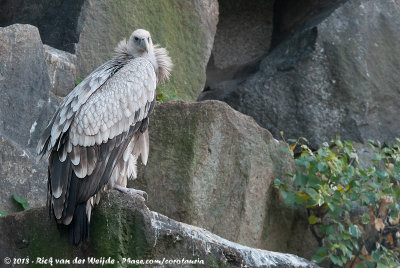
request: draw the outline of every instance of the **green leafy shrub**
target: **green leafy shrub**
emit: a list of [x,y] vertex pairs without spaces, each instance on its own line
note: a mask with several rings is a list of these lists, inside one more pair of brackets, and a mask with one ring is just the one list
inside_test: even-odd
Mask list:
[[[284,201],[289,206],[306,206],[311,230],[321,246],[312,258],[319,263],[328,260],[331,266],[344,267],[398,267],[400,263],[400,231],[399,217],[400,179],[400,144],[399,139],[395,144],[383,146],[379,143],[375,144],[371,141],[371,152],[373,156],[365,169],[359,163],[359,157],[350,141],[342,141],[337,137],[331,144],[325,143],[317,151],[313,151],[305,144],[301,145],[302,152],[294,161],[299,168],[296,173],[291,175],[289,180],[275,180],[275,186],[279,188]],[[293,151],[303,139],[299,139],[289,148]]]

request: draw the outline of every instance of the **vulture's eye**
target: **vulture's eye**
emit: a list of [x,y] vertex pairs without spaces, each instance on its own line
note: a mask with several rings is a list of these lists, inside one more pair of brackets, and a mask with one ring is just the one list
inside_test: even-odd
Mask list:
[[138,38],[138,37],[134,37],[134,38],[137,42]]

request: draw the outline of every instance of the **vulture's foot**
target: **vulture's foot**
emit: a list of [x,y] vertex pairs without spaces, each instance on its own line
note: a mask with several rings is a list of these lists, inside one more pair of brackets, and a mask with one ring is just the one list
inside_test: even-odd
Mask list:
[[146,192],[144,191],[138,190],[131,188],[127,188],[119,185],[115,185],[114,188],[115,189],[127,194],[134,195],[136,194],[137,195],[141,196],[146,201],[148,198],[148,196]]

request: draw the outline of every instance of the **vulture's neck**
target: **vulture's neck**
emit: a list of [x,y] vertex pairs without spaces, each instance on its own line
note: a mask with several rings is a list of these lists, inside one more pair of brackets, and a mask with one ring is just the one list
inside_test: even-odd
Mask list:
[[[170,73],[172,69],[173,65],[171,59],[168,55],[167,49],[161,47],[158,45],[154,45],[152,53],[146,54],[144,57],[148,58],[151,63],[152,63],[157,75],[157,85],[161,84],[170,77]],[[120,41],[115,50],[116,54],[113,59],[117,65],[121,67],[126,64],[130,60],[136,57],[130,53],[126,39]]]

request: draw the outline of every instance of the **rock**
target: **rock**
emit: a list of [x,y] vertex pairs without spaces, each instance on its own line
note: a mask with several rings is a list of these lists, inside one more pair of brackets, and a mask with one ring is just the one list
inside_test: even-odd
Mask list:
[[82,6],[85,0],[76,0],[72,1],[56,0],[49,1],[47,0],[38,0],[34,1],[26,0],[2,0],[0,3],[0,27],[3,27],[18,23],[34,25],[39,29],[43,43],[58,49],[73,53],[75,52],[75,45],[79,40],[79,32],[78,21]]
[[204,26],[205,30],[206,37],[205,62],[202,63],[204,68],[210,56],[214,43],[214,38],[217,30],[217,26],[219,18],[219,2],[215,0],[196,0],[193,2],[196,11],[200,16],[201,21]]
[[225,69],[243,65],[258,60],[268,52],[270,42],[266,41],[271,39],[273,18],[273,1],[254,1],[250,2],[242,0],[233,2],[226,0],[221,0],[219,3],[221,12],[216,36],[212,53],[214,66],[221,71]]
[[225,101],[234,108],[255,118],[258,123],[272,132],[275,137],[280,136],[280,131],[284,131],[286,137],[295,138],[303,136],[310,140],[311,146],[315,148],[339,134],[346,139],[361,142],[371,139],[383,141],[391,141],[399,134],[400,126],[398,120],[400,95],[398,91],[398,79],[400,71],[397,64],[400,60],[400,49],[397,45],[400,41],[400,9],[394,1],[350,0],[338,8],[325,19],[321,19],[292,35],[290,39],[276,47],[261,63],[259,71],[235,88],[224,85],[217,89],[205,92],[201,99],[217,99]]
[[58,101],[49,94],[50,83],[44,58],[43,45],[36,27],[28,25],[14,25],[0,29],[0,153],[0,210],[8,212],[19,211],[23,208],[11,198],[14,194],[26,200],[29,207],[39,207],[45,205],[46,201],[47,184],[46,179],[47,173],[44,161],[40,164],[36,164],[34,151],[38,139],[51,116],[54,112]]
[[368,144],[359,143],[353,142],[353,147],[358,156],[358,167],[361,169],[367,169],[373,166],[375,164],[373,163],[374,157],[374,153],[377,153],[377,149],[373,148]]
[[[227,239],[248,246],[283,252],[288,252],[310,258],[317,246],[309,230],[305,211],[296,211],[286,208],[279,199],[273,184],[275,178],[285,179],[285,173],[294,173],[294,159],[287,151],[287,145],[274,139],[268,131],[262,128],[251,118],[235,111],[222,102],[207,101],[198,103],[168,102],[157,106],[150,120],[150,152],[147,166],[139,172],[137,180],[133,183],[133,187],[145,190],[149,196],[148,204],[150,208],[176,220],[202,227]],[[305,240],[309,246],[304,248]]]
[[65,97],[76,85],[76,55],[63,51],[54,48],[46,45],[43,45],[44,49],[47,68],[50,80],[51,92],[57,96],[61,97]]
[[[318,267],[317,265],[294,255],[273,252],[246,247],[226,240],[203,229],[175,221],[157,213],[150,211],[141,199],[128,196],[111,190],[104,198],[99,207],[94,209],[91,224],[90,240],[77,248],[68,244],[67,236],[60,236],[54,220],[48,217],[48,211],[45,207],[14,214],[0,218],[0,257],[3,261],[6,257],[15,258],[26,257],[25,261],[32,265],[51,257],[54,265],[57,259],[65,259],[72,263],[74,259],[84,259],[87,265],[90,257],[116,265],[129,265],[128,261],[153,260],[155,265],[162,260],[181,262],[176,264],[189,266],[188,260],[207,267],[223,265],[234,267]],[[166,261],[160,266],[168,266]]]
[[298,31],[302,31],[308,28],[313,27],[325,19],[336,9],[342,4],[349,0],[282,0],[274,2],[274,23],[271,41],[271,48],[275,47],[283,41],[288,39]]
[[17,23],[28,23],[38,27],[44,43],[52,47],[75,54],[77,58],[77,77],[84,78],[100,65],[111,58],[118,42],[124,38],[128,38],[132,31],[138,28],[148,29],[152,35],[153,41],[160,44],[168,49],[175,65],[171,81],[160,89],[167,98],[179,98],[189,100],[194,100],[204,87],[206,78],[205,69],[210,56],[218,19],[218,0],[209,0],[147,1],[134,0],[130,1],[87,0],[69,1],[54,0],[54,1],[5,0],[0,2],[0,26],[7,26]]
[[54,98],[49,95],[50,82],[44,57],[44,52],[38,29],[34,26],[17,24],[4,28],[0,28],[0,135],[11,141],[20,151],[25,150],[29,157],[31,156],[32,149],[36,148],[37,142],[50,117],[55,111],[57,104]]
[[218,4],[216,0],[196,0],[188,1],[184,0],[171,2],[161,1],[131,1],[119,2],[103,0],[99,1],[87,0],[83,5],[79,22],[80,36],[76,48],[78,75],[83,78],[112,56],[114,48],[121,39],[128,38],[134,29],[140,28],[147,29],[152,35],[153,42],[158,43],[167,48],[175,65],[171,81],[161,89],[169,96],[177,96],[182,99],[191,100],[195,99],[204,87],[205,79],[205,69],[210,53],[215,33],[218,14]]
[[220,11],[218,25],[211,56],[207,66],[207,72],[206,90],[215,88],[222,81],[230,81],[226,86],[230,88],[234,87],[250,74],[255,72],[254,67],[258,65],[261,59],[268,53],[273,26],[273,9],[274,1],[247,1],[243,0],[237,1],[219,0],[219,9]]
[[41,207],[46,204],[47,190],[47,170],[45,167],[45,161],[39,165],[27,154],[25,150],[21,151],[17,149],[5,139],[0,137],[0,210],[7,212],[12,212],[21,211],[22,207],[12,197],[14,194],[26,200],[30,208]]
[[234,92],[239,85],[259,70],[260,61],[278,44],[292,36],[294,32],[307,28],[318,23],[342,3],[347,0],[310,0],[302,1],[296,0],[264,1],[233,1],[219,0],[220,9],[219,22],[211,57],[207,67],[207,79],[204,91],[197,99],[221,99],[221,93]]

